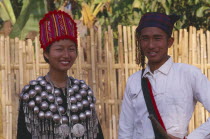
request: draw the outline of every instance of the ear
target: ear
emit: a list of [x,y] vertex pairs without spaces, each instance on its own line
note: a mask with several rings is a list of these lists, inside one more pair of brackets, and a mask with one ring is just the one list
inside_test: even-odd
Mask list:
[[170,37],[168,40],[168,48],[169,48],[173,45],[174,39],[175,38]]
[[49,59],[49,53],[45,52],[43,54],[45,58]]

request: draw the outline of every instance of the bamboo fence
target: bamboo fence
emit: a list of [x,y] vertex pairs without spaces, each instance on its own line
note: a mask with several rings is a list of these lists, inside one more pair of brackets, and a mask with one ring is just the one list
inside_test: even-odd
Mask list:
[[[85,80],[90,85],[94,91],[97,99],[97,111],[100,122],[101,123],[105,139],[117,139],[119,115],[121,107],[121,103],[123,96],[127,78],[133,73],[141,68],[135,64],[135,32],[135,26],[124,26],[118,25],[118,31],[117,38],[114,38],[113,31],[110,27],[105,31],[99,26],[97,30],[91,29],[89,34],[84,37],[79,37],[78,40],[79,44],[78,49],[79,53],[76,61],[72,68],[69,71],[69,75],[73,76],[76,78]],[[16,139],[18,107],[19,103],[18,98],[21,91],[24,85],[28,84],[29,81],[41,75],[45,75],[48,71],[48,64],[45,63],[43,58],[42,51],[39,44],[38,36],[33,43],[31,40],[22,41],[17,38],[13,39],[4,36],[0,36],[0,104],[1,111],[0,114],[0,138],[5,139]],[[169,53],[173,58],[175,62],[189,63],[196,66],[201,69],[204,74],[210,78],[210,31],[196,30],[193,26],[188,29],[182,29],[173,33],[175,40],[174,45],[169,49]],[[189,134],[194,129],[206,121],[206,120],[210,115],[199,102],[196,106],[194,113],[189,125]]]

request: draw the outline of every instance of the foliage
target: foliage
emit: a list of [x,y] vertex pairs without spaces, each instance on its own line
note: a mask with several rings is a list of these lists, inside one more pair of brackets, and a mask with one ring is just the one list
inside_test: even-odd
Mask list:
[[[97,15],[97,19],[99,23],[106,26],[109,25],[116,29],[118,24],[127,25],[137,25],[142,15],[147,12],[163,12],[167,14],[171,14],[175,13],[182,16],[181,17],[181,18],[175,27],[178,29],[183,28],[185,28],[189,26],[194,26],[198,29],[200,28],[209,29],[210,19],[206,17],[209,16],[209,12],[206,11],[210,8],[210,0],[113,0],[108,2],[110,3],[104,7]],[[82,16],[80,11],[82,11],[81,0],[71,0],[71,1],[73,5],[73,14],[74,14],[76,18],[80,18]],[[91,4],[96,7],[100,2],[104,2],[104,0],[83,0],[87,3]]]

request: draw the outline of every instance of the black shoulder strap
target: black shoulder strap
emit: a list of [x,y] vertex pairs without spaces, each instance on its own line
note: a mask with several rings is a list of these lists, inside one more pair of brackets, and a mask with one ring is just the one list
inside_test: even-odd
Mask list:
[[[150,96],[148,87],[147,83],[147,79],[144,77],[143,76],[144,71],[145,69],[142,70],[141,80],[141,84],[144,97],[147,108],[148,111],[150,115],[153,114],[157,121],[157,119],[158,119],[153,106]],[[155,139],[163,139],[162,136],[157,130],[153,124],[152,122],[153,129],[155,134]]]

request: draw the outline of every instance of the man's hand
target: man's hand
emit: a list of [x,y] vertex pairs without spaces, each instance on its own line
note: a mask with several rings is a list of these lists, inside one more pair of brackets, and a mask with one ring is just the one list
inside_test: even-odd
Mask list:
[[176,137],[172,135],[168,134],[168,135],[170,138],[171,139],[182,139],[177,137]]

